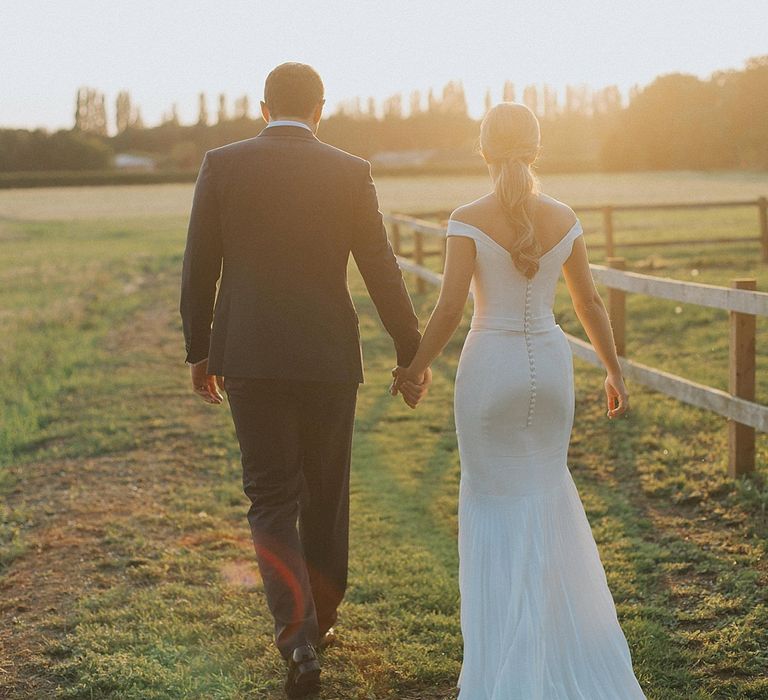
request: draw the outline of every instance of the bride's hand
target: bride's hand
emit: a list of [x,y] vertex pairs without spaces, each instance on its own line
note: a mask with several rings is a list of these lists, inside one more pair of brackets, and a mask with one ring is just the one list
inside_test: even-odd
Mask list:
[[414,409],[427,393],[432,380],[432,374],[431,369],[427,368],[424,372],[418,374],[407,368],[401,367],[397,367],[392,370],[393,381],[389,392],[394,396],[400,393],[408,406]]
[[622,376],[609,373],[606,378],[604,384],[606,396],[607,410],[607,417],[611,419],[626,413],[629,409],[629,396]]

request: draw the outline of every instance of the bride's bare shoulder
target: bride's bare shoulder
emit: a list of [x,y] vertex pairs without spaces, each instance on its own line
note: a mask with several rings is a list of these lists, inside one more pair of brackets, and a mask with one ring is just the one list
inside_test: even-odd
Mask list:
[[465,223],[472,225],[477,225],[485,219],[493,206],[493,202],[492,195],[485,195],[473,201],[458,207],[451,213],[450,219]]
[[536,217],[540,223],[551,229],[568,229],[573,226],[577,219],[576,215],[572,208],[566,204],[550,196],[540,192],[537,196]]

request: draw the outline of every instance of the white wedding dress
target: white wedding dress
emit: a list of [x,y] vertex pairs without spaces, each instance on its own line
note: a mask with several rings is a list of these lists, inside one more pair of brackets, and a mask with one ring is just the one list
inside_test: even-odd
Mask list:
[[645,698],[633,672],[629,649],[617,619],[614,603],[586,514],[566,463],[574,412],[573,366],[570,347],[552,312],[556,283],[576,237],[583,232],[578,221],[555,246],[541,256],[539,272],[529,281],[516,269],[508,252],[479,228],[451,219],[447,234],[468,237],[476,242],[476,264],[472,283],[474,314],[458,366],[455,396],[455,418],[461,465],[459,533],[461,616],[464,651],[459,700],[632,700]]

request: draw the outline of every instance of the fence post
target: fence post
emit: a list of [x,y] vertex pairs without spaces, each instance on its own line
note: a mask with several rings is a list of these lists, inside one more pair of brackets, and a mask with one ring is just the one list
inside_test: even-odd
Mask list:
[[401,246],[400,225],[397,223],[393,223],[391,227],[391,242],[394,253],[398,256],[401,254]]
[[[423,233],[415,230],[413,234],[414,240],[414,261],[419,267],[424,267]],[[426,292],[426,282],[421,276],[417,276],[417,293],[422,294]]]
[[[609,287],[608,293],[609,309],[609,315],[613,332],[617,355],[621,356],[625,356],[626,350],[626,291],[615,289]],[[607,257],[607,263],[608,267],[613,269],[622,270],[626,270],[626,262],[624,257]]]
[[610,205],[603,208],[603,230],[605,242],[605,253],[606,257],[610,257],[614,256],[613,221],[613,209]]
[[760,232],[762,255],[762,262],[768,263],[768,199],[765,197],[760,197],[757,201],[759,212]]
[[[751,401],[755,399],[756,352],[756,319],[754,315],[730,311],[729,361],[729,391],[732,395]],[[755,429],[728,418],[729,458],[728,469],[730,477],[736,477],[754,471],[755,466]],[[752,278],[738,278],[731,281],[732,288],[756,291],[756,280]]]

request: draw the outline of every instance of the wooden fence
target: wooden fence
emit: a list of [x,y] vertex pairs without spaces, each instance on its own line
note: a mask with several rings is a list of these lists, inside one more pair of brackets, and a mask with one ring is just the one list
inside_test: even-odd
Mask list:
[[[624,258],[609,256],[606,265],[590,264],[593,278],[608,288],[608,307],[623,376],[686,403],[709,410],[727,419],[729,435],[729,474],[735,477],[755,470],[755,430],[768,434],[768,407],[755,402],[756,334],[756,316],[768,317],[768,293],[756,292],[756,281],[751,278],[732,279],[730,288],[661,278],[627,271]],[[626,296],[627,292],[728,311],[730,327],[729,346],[729,392],[704,385],[624,357],[626,344]],[[418,292],[425,292],[428,285],[440,285],[442,276],[424,266],[425,258],[431,255],[445,255],[445,228],[433,222],[405,215],[386,215],[385,220],[389,226],[390,239],[402,269],[416,275]],[[602,366],[594,349],[589,343],[566,333],[574,355],[594,365]],[[403,251],[402,229],[410,229],[413,234],[413,247],[409,252]],[[427,250],[424,245],[425,237],[437,238],[441,243],[438,249]]]
[[[759,236],[725,237],[698,239],[681,239],[621,242],[621,247],[671,246],[678,245],[747,242],[760,242],[762,262],[768,262],[768,198],[761,197],[755,200],[702,202],[696,203],[632,204],[588,206],[577,206],[573,208],[580,213],[602,213],[602,243],[590,243],[590,248],[604,249],[606,257],[615,257],[617,245],[614,236],[614,214],[618,212],[644,211],[686,210],[757,207]],[[420,214],[424,219],[447,219],[450,212],[443,210]]]

